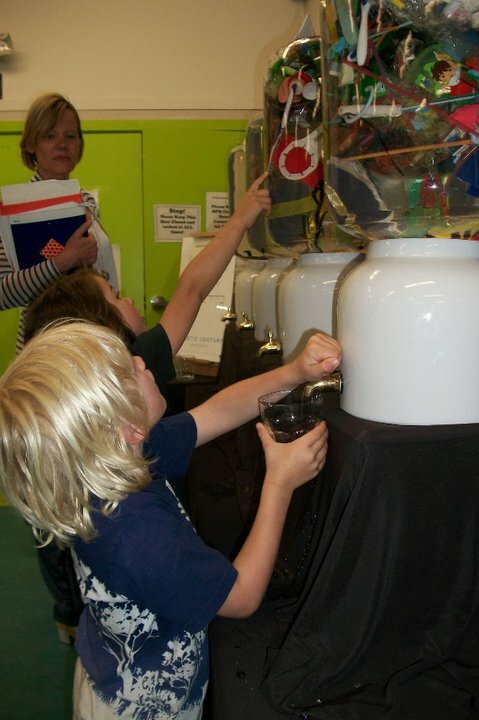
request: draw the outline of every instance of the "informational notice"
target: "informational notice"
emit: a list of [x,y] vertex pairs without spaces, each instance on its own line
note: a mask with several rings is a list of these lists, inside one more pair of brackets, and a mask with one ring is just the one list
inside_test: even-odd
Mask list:
[[184,237],[200,231],[201,227],[201,207],[198,205],[172,205],[160,204],[154,206],[155,222],[155,242],[181,242]]
[[228,193],[216,192],[206,192],[206,227],[207,231],[216,231],[221,229],[227,222],[230,216],[229,197]]
[[[235,266],[235,257],[233,257],[225,271],[207,297],[203,302],[196,319],[183,345],[177,355],[200,360],[206,360],[212,362],[219,362],[222,349],[225,324],[223,317],[231,305],[233,289]],[[186,266],[205,246],[212,239],[213,235],[198,238],[186,237],[183,240],[180,269],[181,273]]]

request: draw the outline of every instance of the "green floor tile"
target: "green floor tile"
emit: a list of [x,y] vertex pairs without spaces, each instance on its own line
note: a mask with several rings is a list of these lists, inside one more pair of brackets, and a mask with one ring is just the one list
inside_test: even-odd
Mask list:
[[0,612],[0,719],[5,720],[72,720],[71,698],[72,680],[76,655],[73,647],[62,645],[58,642],[55,625],[52,616],[52,601],[40,575],[32,532],[11,507],[0,507]]

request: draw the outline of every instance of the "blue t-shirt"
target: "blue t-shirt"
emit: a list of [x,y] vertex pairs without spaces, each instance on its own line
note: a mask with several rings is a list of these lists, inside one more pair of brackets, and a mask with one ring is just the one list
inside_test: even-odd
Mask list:
[[156,458],[152,468],[153,482],[144,492],[129,495],[109,518],[99,514],[94,518],[99,535],[89,544],[76,539],[74,546],[75,563],[86,608],[80,620],[76,648],[95,691],[119,717],[141,720],[199,719],[208,679],[207,626],[226,599],[236,579],[236,571],[226,558],[203,543],[196,533],[165,477],[184,476],[196,441],[196,425],[190,414],[183,413],[162,420],[152,430],[145,448],[146,456]]

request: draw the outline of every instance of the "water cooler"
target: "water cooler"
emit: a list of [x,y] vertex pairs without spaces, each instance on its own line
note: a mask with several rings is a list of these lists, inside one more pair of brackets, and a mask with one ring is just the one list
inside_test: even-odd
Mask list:
[[[335,717],[374,720],[386,717],[445,720],[473,717],[479,702],[479,584],[477,570],[479,563],[479,215],[479,14],[476,3],[464,0],[436,3],[413,0],[322,0],[320,7],[320,38],[307,30],[273,59],[265,82],[264,153],[273,205],[260,248],[269,259],[257,277],[284,255],[294,259],[277,287],[277,328],[283,347],[283,360],[292,358],[313,328],[336,335],[342,346],[342,392],[325,412],[329,431],[327,462],[304,507],[289,509],[290,530],[273,574],[273,585],[255,620],[212,626],[212,661],[220,717],[278,720],[283,717]],[[274,591],[281,597],[280,634]]]

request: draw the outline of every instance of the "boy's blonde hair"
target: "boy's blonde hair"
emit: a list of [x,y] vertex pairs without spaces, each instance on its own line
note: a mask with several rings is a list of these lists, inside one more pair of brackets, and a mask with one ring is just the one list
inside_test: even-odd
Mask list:
[[150,481],[149,466],[125,440],[125,429],[134,427],[146,434],[148,430],[147,408],[136,379],[132,357],[122,341],[109,329],[84,322],[75,321],[50,326],[29,342],[0,379],[0,481],[10,501],[34,528],[39,539],[47,542],[54,538],[67,543],[76,535],[88,542],[95,534],[93,512],[100,510],[108,515],[128,493],[142,490]]

